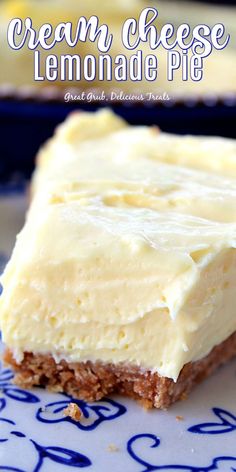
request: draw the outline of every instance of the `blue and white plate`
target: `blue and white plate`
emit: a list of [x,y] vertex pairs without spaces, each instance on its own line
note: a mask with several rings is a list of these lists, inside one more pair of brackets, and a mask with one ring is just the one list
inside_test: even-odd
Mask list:
[[[125,472],[180,471],[187,472],[236,471],[236,363],[235,361],[220,370],[207,381],[197,387],[189,398],[173,406],[168,412],[158,411],[146,411],[135,402],[121,397],[113,396],[100,402],[85,403],[81,401],[77,402],[83,413],[83,418],[77,423],[63,415],[63,410],[72,399],[66,395],[49,393],[41,389],[26,391],[12,384],[12,371],[1,366],[0,375],[0,471],[23,472],[67,472],[83,468],[93,472]],[[26,201],[24,194],[1,196],[0,201],[0,265],[2,269],[11,252],[14,243],[15,235],[23,224]]]

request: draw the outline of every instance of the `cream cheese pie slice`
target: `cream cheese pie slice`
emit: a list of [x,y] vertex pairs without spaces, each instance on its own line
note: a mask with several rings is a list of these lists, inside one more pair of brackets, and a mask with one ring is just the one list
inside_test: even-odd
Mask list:
[[94,113],[74,113],[59,127],[54,136],[40,151],[32,185],[32,201],[23,230],[18,237],[12,257],[2,277],[3,293],[0,300],[0,320],[6,349],[5,360],[16,370],[16,381],[24,386],[41,385],[87,400],[99,399],[112,392],[118,392],[141,399],[158,408],[165,408],[191,390],[194,385],[236,354],[236,142],[228,139],[169,135],[153,127],[132,127],[107,110]]

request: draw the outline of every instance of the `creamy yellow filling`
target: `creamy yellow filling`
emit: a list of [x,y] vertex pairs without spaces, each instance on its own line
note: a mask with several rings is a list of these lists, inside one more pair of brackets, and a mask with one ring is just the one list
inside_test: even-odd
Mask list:
[[94,114],[75,114],[57,131],[56,135],[40,152],[33,188],[34,197],[24,228],[18,237],[14,252],[2,278],[4,290],[0,302],[0,319],[4,340],[19,359],[24,351],[52,353],[56,359],[63,358],[74,361],[91,360],[132,363],[176,380],[184,364],[201,358],[236,330],[235,302],[236,258],[236,180],[236,143],[230,139],[181,137],[161,133],[155,128],[131,127],[107,111]]

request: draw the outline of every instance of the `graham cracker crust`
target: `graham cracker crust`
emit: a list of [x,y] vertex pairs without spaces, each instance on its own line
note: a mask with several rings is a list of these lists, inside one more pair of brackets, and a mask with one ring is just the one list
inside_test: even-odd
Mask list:
[[64,360],[56,363],[52,356],[48,355],[35,354],[26,352],[21,363],[16,362],[10,350],[5,350],[4,361],[13,368],[16,374],[14,379],[15,383],[25,388],[30,388],[34,386],[42,386],[57,392],[64,392],[76,398],[88,401],[98,400],[112,393],[116,393],[131,397],[141,401],[147,407],[165,409],[178,400],[186,397],[195,385],[205,379],[219,367],[236,355],[236,332],[212,350],[206,357],[198,361],[186,364],[183,368],[176,383],[167,377],[162,377],[156,373],[152,373],[148,370],[144,371],[138,367],[126,364],[103,364],[99,362],[87,362],[69,363]]

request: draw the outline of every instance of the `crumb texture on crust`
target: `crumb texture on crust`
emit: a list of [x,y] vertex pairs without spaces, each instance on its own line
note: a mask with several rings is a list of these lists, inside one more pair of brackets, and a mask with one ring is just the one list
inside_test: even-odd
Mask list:
[[98,400],[111,393],[119,393],[145,402],[150,407],[165,409],[177,400],[185,398],[195,385],[207,377],[220,366],[236,355],[236,332],[226,340],[217,346],[204,358],[198,361],[186,364],[182,370],[176,383],[173,380],[148,371],[142,371],[139,367],[122,364],[117,365],[90,362],[68,363],[64,360],[58,363],[49,355],[25,353],[23,360],[19,365],[15,360],[10,350],[6,350],[3,360],[15,370],[15,383],[26,388],[40,385],[57,392],[65,392],[76,398],[88,401]]

